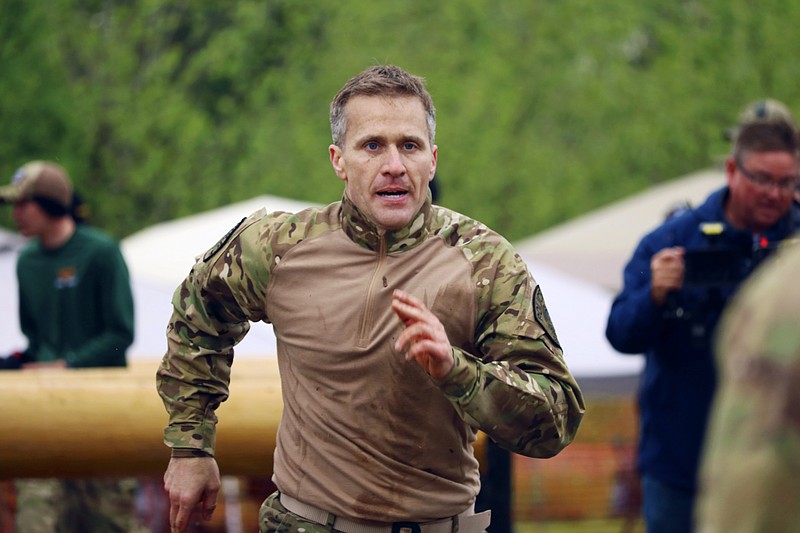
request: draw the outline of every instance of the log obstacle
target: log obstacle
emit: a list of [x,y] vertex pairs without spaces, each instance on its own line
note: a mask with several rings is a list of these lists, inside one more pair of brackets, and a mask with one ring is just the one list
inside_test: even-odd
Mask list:
[[[0,448],[0,479],[50,477],[115,477],[162,476],[171,454],[161,439],[168,418],[162,402],[156,391],[155,376],[160,360],[135,360],[127,368],[63,369],[0,372],[0,405],[5,407],[4,425]],[[271,476],[275,437],[282,409],[280,382],[276,358],[266,356],[262,359],[240,359],[233,363],[229,398],[218,407],[217,458],[222,476]],[[485,436],[481,432],[475,446],[478,459],[482,458]]]
[[[163,430],[168,418],[162,402],[156,391],[155,378],[159,360],[133,360],[128,368],[58,369],[0,372],[0,405],[5,406],[4,426],[0,456],[0,478],[127,476],[161,476],[169,460],[170,450],[162,443]],[[218,409],[217,459],[222,474],[232,476],[267,475],[271,473],[275,436],[282,409],[277,361],[273,358],[236,360],[233,364],[229,398]]]

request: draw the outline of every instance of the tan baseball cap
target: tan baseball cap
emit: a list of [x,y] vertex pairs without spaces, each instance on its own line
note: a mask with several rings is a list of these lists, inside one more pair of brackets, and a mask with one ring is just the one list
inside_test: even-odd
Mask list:
[[72,205],[73,189],[70,179],[65,169],[59,165],[46,161],[32,161],[19,168],[12,178],[11,184],[0,188],[0,202],[11,203],[21,200],[31,200],[40,199],[52,202],[69,211]]
[[743,108],[738,117],[737,125],[727,130],[726,135],[731,140],[735,138],[742,126],[755,122],[765,122],[782,121],[787,123],[797,130],[797,124],[789,108],[783,103],[774,99],[766,98],[751,102]]

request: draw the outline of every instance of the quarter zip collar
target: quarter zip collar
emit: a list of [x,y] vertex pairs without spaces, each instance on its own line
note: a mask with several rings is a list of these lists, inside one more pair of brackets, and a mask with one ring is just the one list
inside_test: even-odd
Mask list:
[[398,252],[415,247],[424,241],[428,235],[428,230],[432,216],[432,208],[430,194],[418,212],[408,225],[396,231],[387,231],[378,227],[364,216],[345,194],[342,199],[339,217],[342,228],[346,235],[354,242],[360,246],[376,252],[381,251],[381,240],[385,238],[385,247],[386,253]]

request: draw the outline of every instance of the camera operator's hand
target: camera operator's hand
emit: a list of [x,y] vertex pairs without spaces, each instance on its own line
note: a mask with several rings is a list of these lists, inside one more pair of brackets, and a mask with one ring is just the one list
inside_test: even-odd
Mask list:
[[651,260],[651,295],[654,302],[660,306],[666,301],[667,294],[672,291],[682,288],[685,270],[684,259],[684,248],[680,247],[672,247],[663,249],[656,253]]

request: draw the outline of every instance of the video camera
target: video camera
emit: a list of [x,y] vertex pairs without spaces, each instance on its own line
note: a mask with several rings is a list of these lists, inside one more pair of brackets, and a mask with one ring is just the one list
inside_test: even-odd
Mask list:
[[724,230],[724,226],[721,222],[700,223],[699,230],[706,237],[707,246],[696,249],[686,250],[684,254],[684,288],[720,288],[738,283],[742,278],[743,269],[746,267],[752,247],[750,241],[720,243],[720,237]]
[[707,246],[698,249],[686,250],[684,256],[685,271],[684,276],[684,288],[714,289],[734,286],[740,282],[762,261],[778,248],[782,243],[773,243],[762,237],[756,241],[746,232],[739,232],[732,240],[727,238],[723,244],[720,238],[724,230],[724,224],[720,222],[707,222],[699,224],[699,229],[706,238]]
[[684,250],[684,273],[683,288],[694,293],[690,296],[675,292],[668,293],[663,315],[666,320],[677,320],[687,324],[691,342],[701,347],[706,345],[710,331],[709,318],[717,315],[732,292],[761,262],[780,246],[784,242],[770,243],[766,238],[754,239],[750,232],[727,229],[730,233],[721,239],[726,226],[720,222],[706,222],[699,225],[699,231],[705,236],[706,245],[699,248]]

